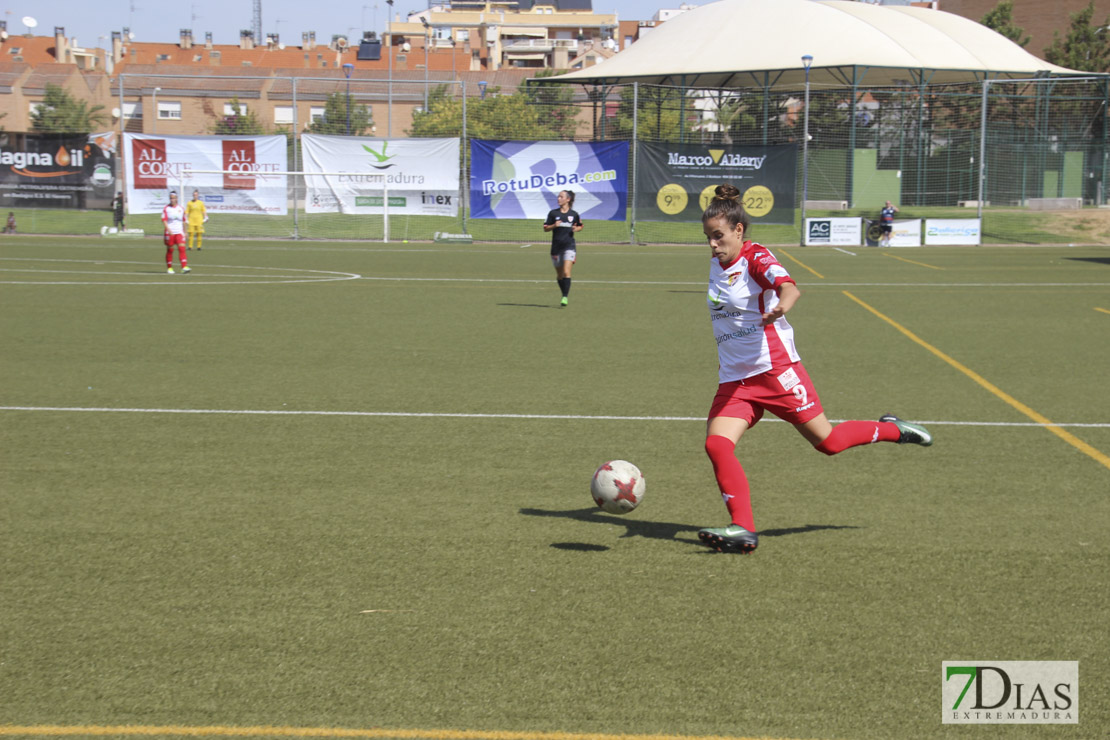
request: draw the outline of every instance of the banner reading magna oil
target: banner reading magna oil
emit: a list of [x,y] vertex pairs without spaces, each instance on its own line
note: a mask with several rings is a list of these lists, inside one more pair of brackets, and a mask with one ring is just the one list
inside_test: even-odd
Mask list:
[[66,134],[39,134],[0,132],[0,208],[37,208],[108,209],[116,190],[116,134],[112,132],[80,135]]
[[636,219],[646,221],[697,221],[711,198],[715,187],[723,183],[733,184],[740,191],[745,207],[753,223],[793,224],[794,218],[797,147],[793,144],[770,146],[738,146],[654,143],[640,143],[639,150],[636,194]]

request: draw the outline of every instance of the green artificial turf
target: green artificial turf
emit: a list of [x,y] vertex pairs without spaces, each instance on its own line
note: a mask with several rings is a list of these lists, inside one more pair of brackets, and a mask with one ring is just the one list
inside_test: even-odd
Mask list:
[[[826,458],[784,423],[766,419],[744,437],[737,451],[750,479],[761,544],[752,556],[713,554],[697,543],[696,529],[728,521],[702,447],[706,412],[716,385],[716,359],[703,294],[709,259],[707,248],[580,245],[569,307],[561,310],[546,246],[214,241],[190,258],[193,274],[166,276],[160,243],[13,236],[0,241],[0,725],[37,728],[25,736],[51,737],[51,726],[373,728],[435,736],[437,732],[671,735],[769,738],[1100,737],[1110,728],[1106,615],[1110,602],[1110,394],[1110,251],[1104,248],[775,249],[804,292],[789,319],[830,419],[873,419],[885,412],[932,423],[933,448],[880,444]],[[941,724],[941,662],[948,660],[1079,660],[1080,724],[959,728]],[[638,510],[619,518],[594,508],[587,488],[596,465],[618,457],[644,470],[648,494]],[[1028,411],[1065,426],[1071,442],[1036,424]]]

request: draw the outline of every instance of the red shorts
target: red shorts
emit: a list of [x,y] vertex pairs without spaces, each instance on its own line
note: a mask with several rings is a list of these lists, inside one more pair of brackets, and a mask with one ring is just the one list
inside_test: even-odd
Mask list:
[[174,234],[167,232],[164,235],[164,244],[168,247],[172,247],[176,245],[186,245],[186,239],[184,234]]
[[751,428],[762,418],[764,411],[768,411],[783,420],[793,424],[805,423],[823,413],[823,408],[812,382],[802,364],[798,362],[784,368],[775,368],[767,372],[740,380],[720,384],[709,413],[709,419],[720,416],[744,419]]

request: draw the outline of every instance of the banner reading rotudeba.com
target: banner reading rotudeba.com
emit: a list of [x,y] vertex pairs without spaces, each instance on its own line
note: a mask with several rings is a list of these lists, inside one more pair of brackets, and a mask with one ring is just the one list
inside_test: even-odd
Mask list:
[[194,189],[198,191],[209,212],[275,215],[284,215],[288,213],[287,179],[285,175],[265,174],[288,171],[286,136],[165,136],[124,133],[124,148],[127,158],[127,199],[129,213],[160,213],[167,202],[169,191],[186,190],[182,199],[189,200]]
[[305,176],[307,213],[332,213],[381,214],[386,210],[383,193],[388,193],[388,213],[395,214],[455,216],[458,212],[460,184],[459,165],[460,141],[456,138],[379,139],[375,138],[304,134],[301,138]]
[[636,207],[636,219],[647,221],[696,221],[712,198],[717,185],[728,183],[739,189],[747,214],[757,223],[790,224],[794,223],[796,155],[796,145],[756,146],[740,146],[652,143],[640,143],[639,147]]
[[570,189],[575,195],[574,208],[584,220],[626,220],[629,146],[627,142],[582,143],[555,141],[515,141],[471,140],[471,167],[470,190],[471,216],[478,219],[507,218],[542,219],[555,207],[558,192]]

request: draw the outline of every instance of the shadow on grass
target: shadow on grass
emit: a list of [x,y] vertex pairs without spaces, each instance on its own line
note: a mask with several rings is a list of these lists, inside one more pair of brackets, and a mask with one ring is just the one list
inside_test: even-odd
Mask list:
[[512,307],[541,308],[549,309],[556,308],[556,306],[547,304],[532,304],[510,303],[498,303],[497,306]]
[[1110,265],[1110,258],[1104,257],[1065,257],[1064,259],[1072,261],[1081,261],[1095,263],[1097,264]]
[[[672,540],[704,547],[695,535],[701,526],[669,522],[645,521],[607,514],[596,508],[588,508],[568,510],[546,510],[530,508],[522,508],[519,513],[529,516],[565,518],[583,522],[624,526],[626,530],[620,537],[630,537],[639,536],[653,539]],[[810,533],[827,530],[859,529],[852,525],[808,524],[803,526],[760,530],[759,537],[776,537]],[[596,551],[607,550],[607,547],[577,543],[553,543],[552,548],[585,551]]]
[[608,546],[583,543],[561,542],[551,544],[552,548],[564,550],[586,552],[596,552],[607,551],[610,549]]

